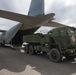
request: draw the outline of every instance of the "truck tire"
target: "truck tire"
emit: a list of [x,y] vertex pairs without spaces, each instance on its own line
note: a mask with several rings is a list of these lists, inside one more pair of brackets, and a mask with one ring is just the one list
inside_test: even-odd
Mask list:
[[62,60],[62,56],[59,50],[55,48],[51,49],[49,53],[49,57],[52,62],[56,62],[57,63],[61,61]]
[[30,55],[34,55],[35,53],[33,46],[29,46],[29,53]]
[[24,51],[25,49],[25,53],[28,53],[28,46],[26,44]]

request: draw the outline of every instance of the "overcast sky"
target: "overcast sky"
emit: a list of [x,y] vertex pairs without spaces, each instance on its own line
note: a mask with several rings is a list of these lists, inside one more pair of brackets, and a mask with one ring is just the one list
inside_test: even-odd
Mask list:
[[[76,1],[74,0],[45,0],[45,14],[51,13],[55,13],[55,19],[57,20],[54,20],[60,23],[65,24],[67,25],[76,27]],[[28,13],[29,8],[31,1],[32,0],[0,0],[0,9],[2,9],[14,12],[23,14],[27,15]],[[0,18],[0,25],[2,25],[4,26],[2,28],[5,28],[4,24],[5,25],[6,23],[7,25],[6,29],[7,28],[10,26],[13,26],[9,24],[16,24],[12,21],[11,21]],[[1,28],[1,26],[0,27]]]

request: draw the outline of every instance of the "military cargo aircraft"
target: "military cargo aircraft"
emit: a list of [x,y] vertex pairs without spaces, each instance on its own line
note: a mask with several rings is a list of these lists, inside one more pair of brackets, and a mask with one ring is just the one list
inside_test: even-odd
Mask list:
[[65,26],[65,25],[55,22],[51,21],[54,19],[55,14],[54,13],[46,14],[45,16],[44,11],[44,0],[32,0],[31,3],[30,8],[28,14],[29,15],[24,15],[17,13],[12,12],[3,10],[0,10],[0,17],[8,19],[15,21],[18,21],[19,23],[19,24],[13,27],[7,31],[5,31],[4,35],[3,33],[3,38],[1,42],[0,41],[1,44],[12,43],[14,45],[22,44],[23,35],[30,34],[34,33],[40,26],[44,26],[57,27],[61,27]]

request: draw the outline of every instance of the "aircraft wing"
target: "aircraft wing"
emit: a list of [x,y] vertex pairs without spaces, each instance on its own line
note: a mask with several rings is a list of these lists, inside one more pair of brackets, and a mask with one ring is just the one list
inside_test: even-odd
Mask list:
[[52,13],[51,14],[43,15],[38,15],[33,18],[31,23],[28,23],[28,25],[25,25],[21,27],[21,30],[24,30],[27,29],[25,30],[35,28],[42,26],[46,23],[52,20],[54,15],[56,14]]
[[55,22],[51,21],[55,18],[53,18],[55,14],[53,13],[45,15],[39,15],[32,17],[33,16],[28,16],[24,15],[11,12],[2,10],[0,10],[0,17],[1,17],[12,20],[17,21],[22,23],[22,25],[20,29],[22,33],[23,30],[26,34],[26,31],[28,33],[32,33],[36,31],[39,27],[43,26],[56,27],[61,27],[65,26],[65,25]]
[[34,28],[40,26],[44,25],[43,24],[48,22],[49,21],[53,19],[53,16],[56,14],[53,13],[45,15],[39,15],[32,17],[33,16],[28,16],[24,15],[11,12],[3,10],[0,10],[0,17],[12,20],[20,22],[23,24],[21,28],[20,29],[20,30],[24,30]]
[[56,22],[49,22],[47,23],[46,23],[42,26],[54,27],[59,27],[57,28],[62,27],[66,26],[66,25]]
[[25,22],[27,25],[30,21],[31,23],[31,21],[33,18],[34,17],[24,15],[11,12],[3,10],[0,10],[0,17],[12,20],[17,21],[23,23]]

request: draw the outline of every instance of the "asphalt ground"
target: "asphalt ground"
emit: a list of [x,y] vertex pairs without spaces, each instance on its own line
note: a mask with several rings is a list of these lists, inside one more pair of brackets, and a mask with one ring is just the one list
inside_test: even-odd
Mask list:
[[48,55],[44,55],[40,54],[36,55],[31,55],[23,53],[21,53],[21,52],[8,47],[0,47],[0,75],[76,75],[76,60],[68,60],[64,59],[61,63],[55,63],[50,61],[48,57]]

